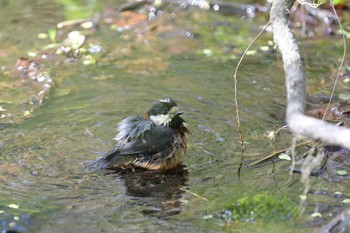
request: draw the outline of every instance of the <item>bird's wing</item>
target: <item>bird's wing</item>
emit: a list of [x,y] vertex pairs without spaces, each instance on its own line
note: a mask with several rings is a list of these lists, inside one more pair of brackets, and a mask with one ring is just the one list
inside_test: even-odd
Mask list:
[[151,121],[147,120],[140,116],[130,116],[120,122],[118,126],[118,133],[116,137],[114,139],[118,141],[116,148],[120,143],[120,146],[134,139],[139,137],[147,131],[154,127],[156,125]]
[[133,116],[125,119],[120,123],[118,128],[119,132],[115,139],[118,141],[114,148],[103,156],[95,161],[87,165],[87,169],[99,169],[106,168],[116,163],[127,163],[142,156],[148,157],[151,155],[171,149],[174,139],[174,130],[168,127],[161,125],[159,126],[150,121],[138,116]]
[[164,126],[160,126],[156,125],[150,130],[144,132],[144,134],[135,139],[130,141],[123,146],[119,151],[119,155],[140,154],[146,155],[150,154],[157,153],[171,147],[174,139],[174,131],[170,128]]
[[130,160],[129,156],[135,158],[139,155],[148,155],[159,152],[171,147],[173,141],[174,131],[170,128],[163,126],[159,126],[141,117],[134,116],[136,117],[129,117],[122,121],[119,125],[119,132],[116,138],[118,142],[115,146],[112,151],[108,152],[104,157],[105,162],[112,164],[117,161],[121,162]]

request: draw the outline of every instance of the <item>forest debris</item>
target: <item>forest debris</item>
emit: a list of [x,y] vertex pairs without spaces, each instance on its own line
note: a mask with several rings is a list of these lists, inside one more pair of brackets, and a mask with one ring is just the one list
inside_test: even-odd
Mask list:
[[15,165],[8,163],[4,163],[0,165],[0,169],[1,173],[12,175],[14,175],[18,173],[19,169],[17,165]]
[[14,67],[12,71],[12,75],[15,76],[22,78],[22,79],[31,78],[38,74],[39,71],[41,67],[38,63],[32,60],[30,60],[24,57],[20,57],[16,62]]
[[76,49],[80,48],[83,44],[85,40],[85,36],[79,31],[73,31],[69,33],[67,37],[63,42],[64,45],[71,48],[72,49]]
[[[257,166],[261,165],[265,162],[268,162],[280,155],[287,152],[290,148],[290,147],[275,151],[275,152],[260,159],[251,163],[246,166],[248,168],[253,168]],[[307,141],[304,141],[306,142],[302,142],[296,145],[296,148],[299,147],[306,145],[311,142]]]
[[142,22],[143,22],[147,19],[147,15],[131,11],[123,11],[117,21],[113,22],[113,26],[116,26],[118,30],[123,30],[128,29]]
[[334,218],[329,223],[324,225],[320,228],[319,233],[323,233],[342,232],[346,232],[346,230],[349,230],[350,226],[349,227],[350,219],[350,209],[346,209],[343,211]]

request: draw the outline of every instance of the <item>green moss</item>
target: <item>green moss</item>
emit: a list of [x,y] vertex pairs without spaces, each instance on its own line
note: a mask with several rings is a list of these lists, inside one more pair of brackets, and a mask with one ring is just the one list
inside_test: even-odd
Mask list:
[[238,200],[231,206],[225,211],[224,218],[228,220],[254,220],[258,219],[269,220],[279,220],[288,219],[292,217],[296,217],[300,209],[293,203],[285,197],[281,198],[276,198],[268,194],[264,193],[262,194],[257,194],[252,197],[244,197]]

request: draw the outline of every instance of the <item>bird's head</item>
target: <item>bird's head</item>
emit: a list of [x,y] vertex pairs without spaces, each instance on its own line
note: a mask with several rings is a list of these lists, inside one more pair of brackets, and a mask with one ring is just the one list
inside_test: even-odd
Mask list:
[[181,111],[179,111],[177,104],[175,101],[169,98],[165,98],[167,99],[162,99],[155,102],[153,104],[149,110],[148,110],[147,114],[149,117],[155,124],[160,125],[168,126],[176,122],[180,122],[181,126],[184,121],[180,116],[184,113]]

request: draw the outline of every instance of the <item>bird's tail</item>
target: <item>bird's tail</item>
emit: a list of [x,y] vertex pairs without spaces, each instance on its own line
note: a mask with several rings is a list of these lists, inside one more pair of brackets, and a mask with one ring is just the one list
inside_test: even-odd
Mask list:
[[105,169],[109,166],[110,162],[104,157],[101,157],[92,162],[86,165],[86,169],[90,170],[101,169]]
[[110,167],[114,164],[121,160],[124,156],[117,156],[119,155],[119,151],[118,148],[114,148],[114,149],[108,152],[101,157],[90,163],[86,165],[86,169],[91,170],[102,169],[106,169]]

